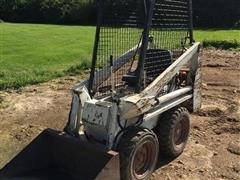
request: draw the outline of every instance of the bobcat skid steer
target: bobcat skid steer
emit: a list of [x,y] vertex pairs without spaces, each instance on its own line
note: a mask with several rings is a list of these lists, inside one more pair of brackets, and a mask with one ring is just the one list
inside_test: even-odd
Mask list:
[[160,154],[170,157],[177,157],[182,153],[187,142],[190,128],[190,121],[189,112],[194,112],[200,107],[201,103],[200,87],[201,83],[200,63],[199,59],[200,43],[194,42],[192,29],[192,0],[98,0],[98,17],[90,78],[72,88],[72,102],[67,125],[62,132],[48,129],[43,132],[28,146],[4,167],[0,172],[0,180],[22,180],[35,179],[43,180],[47,179],[54,180],[62,179],[67,180],[118,179],[129,180],[145,180],[149,178],[154,170]]

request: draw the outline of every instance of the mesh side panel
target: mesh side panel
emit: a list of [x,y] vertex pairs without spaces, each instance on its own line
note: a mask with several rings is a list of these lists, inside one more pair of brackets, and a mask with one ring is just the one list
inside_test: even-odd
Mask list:
[[163,71],[171,65],[172,61],[172,55],[170,51],[158,49],[149,49],[148,51],[147,49],[146,59],[144,68],[147,78],[147,84],[151,83],[154,79],[160,75]]
[[156,2],[153,14],[152,23],[152,27],[150,35],[153,36],[155,46],[159,49],[164,49],[172,51],[175,58],[179,57],[180,56],[179,52],[181,53],[183,49],[183,47],[186,43],[186,37],[189,37],[188,36],[190,25],[189,1],[190,0],[156,0]]
[[[156,1],[153,13],[152,21],[152,25],[150,33],[150,41],[149,46],[156,51],[147,51],[147,55],[145,61],[145,70],[147,73],[148,79],[155,78],[161,74],[164,70],[170,66],[172,61],[178,58],[183,52],[184,48],[186,44],[187,37],[189,36],[190,18],[189,7],[189,0],[156,0]],[[158,59],[153,63],[149,63],[153,59]],[[148,70],[151,69],[151,71]]]
[[105,91],[109,91],[111,86],[110,67],[110,55],[113,59],[114,85],[120,88],[124,83],[122,80],[122,76],[126,74],[130,70],[132,59],[136,58],[137,52],[137,47],[141,40],[142,32],[143,20],[144,16],[143,5],[141,1],[134,1],[117,0],[113,1],[105,1],[102,4],[102,23],[100,31],[100,36],[97,55],[96,73],[95,75],[93,88],[96,92],[100,90]]
[[[176,59],[183,53],[188,38],[192,35],[191,30],[191,14],[190,12],[191,0],[156,0],[154,6],[152,20],[152,24],[148,35],[148,27],[145,23],[146,15],[151,13],[151,1],[147,0],[101,0],[100,2],[101,16],[99,37],[97,45],[96,58],[96,64],[94,68],[95,72],[94,78],[91,79],[91,90],[96,93],[96,96],[110,92],[112,82],[116,88],[126,88],[126,82],[122,81],[123,77],[130,72],[134,75],[139,74],[146,75],[147,84],[151,82],[157,77]],[[113,74],[111,77],[111,70],[110,65],[111,59],[113,62]],[[136,77],[138,81],[135,83],[142,83],[143,78],[142,77]],[[146,45],[148,42],[148,49],[141,49],[142,44]],[[139,55],[145,62],[139,63]],[[149,36],[149,43],[144,37]],[[138,85],[133,83],[133,85],[136,89]],[[144,60],[145,54],[146,51],[146,57]],[[142,67],[137,67],[138,65]],[[114,80],[112,81],[112,76]]]

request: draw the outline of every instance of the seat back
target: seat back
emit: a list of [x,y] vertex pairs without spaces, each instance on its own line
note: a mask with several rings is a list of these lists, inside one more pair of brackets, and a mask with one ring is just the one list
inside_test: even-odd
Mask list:
[[155,79],[172,64],[173,61],[172,54],[169,50],[157,49],[148,49],[146,55],[145,64],[144,69],[146,74],[147,84],[151,83],[154,79]]

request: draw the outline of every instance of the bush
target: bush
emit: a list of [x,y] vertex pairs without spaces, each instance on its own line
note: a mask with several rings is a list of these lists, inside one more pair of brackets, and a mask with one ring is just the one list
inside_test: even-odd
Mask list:
[[204,40],[203,43],[203,47],[207,48],[212,47],[218,49],[222,49],[226,50],[233,49],[239,49],[240,47],[240,42],[236,41],[238,40],[228,41],[221,41],[217,40],[219,41],[215,40],[216,41],[212,40]]
[[45,22],[56,23],[64,23],[66,24],[71,23],[75,23],[86,24],[90,23],[90,24],[94,22],[94,8],[93,1],[72,0],[43,0],[41,3],[41,11],[43,15],[43,18]]
[[238,0],[192,0],[193,2],[194,21],[195,27],[234,27],[235,24],[239,21],[240,21],[240,1]]
[[[0,18],[6,21],[15,22],[30,22],[53,23],[76,24],[95,24],[96,10],[94,0],[0,0]],[[239,26],[240,16],[240,0],[193,0],[194,24],[197,27],[230,27]]]
[[0,0],[0,10],[1,18],[6,21],[15,22],[30,22],[51,23],[77,24],[94,24],[96,15],[96,8],[93,0]]

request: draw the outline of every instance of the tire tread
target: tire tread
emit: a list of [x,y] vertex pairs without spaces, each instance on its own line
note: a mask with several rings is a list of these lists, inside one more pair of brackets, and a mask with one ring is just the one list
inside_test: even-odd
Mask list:
[[137,144],[140,140],[146,136],[152,136],[157,142],[158,145],[158,139],[156,135],[152,131],[145,129],[139,128],[135,128],[137,129],[132,129],[128,131],[124,134],[123,135],[118,145],[118,151],[120,154],[120,163],[121,179],[124,180],[132,180],[127,168],[125,167],[128,167],[131,160],[131,155]]
[[175,124],[181,116],[181,115],[185,114],[189,119],[189,114],[188,110],[184,107],[178,107],[180,108],[175,108],[168,111],[164,113],[159,124],[157,128],[157,132],[158,138],[160,145],[160,153],[161,153],[169,157],[175,157],[179,156],[182,152],[177,152],[175,151],[173,146],[172,145],[172,141],[171,132],[174,128]]

